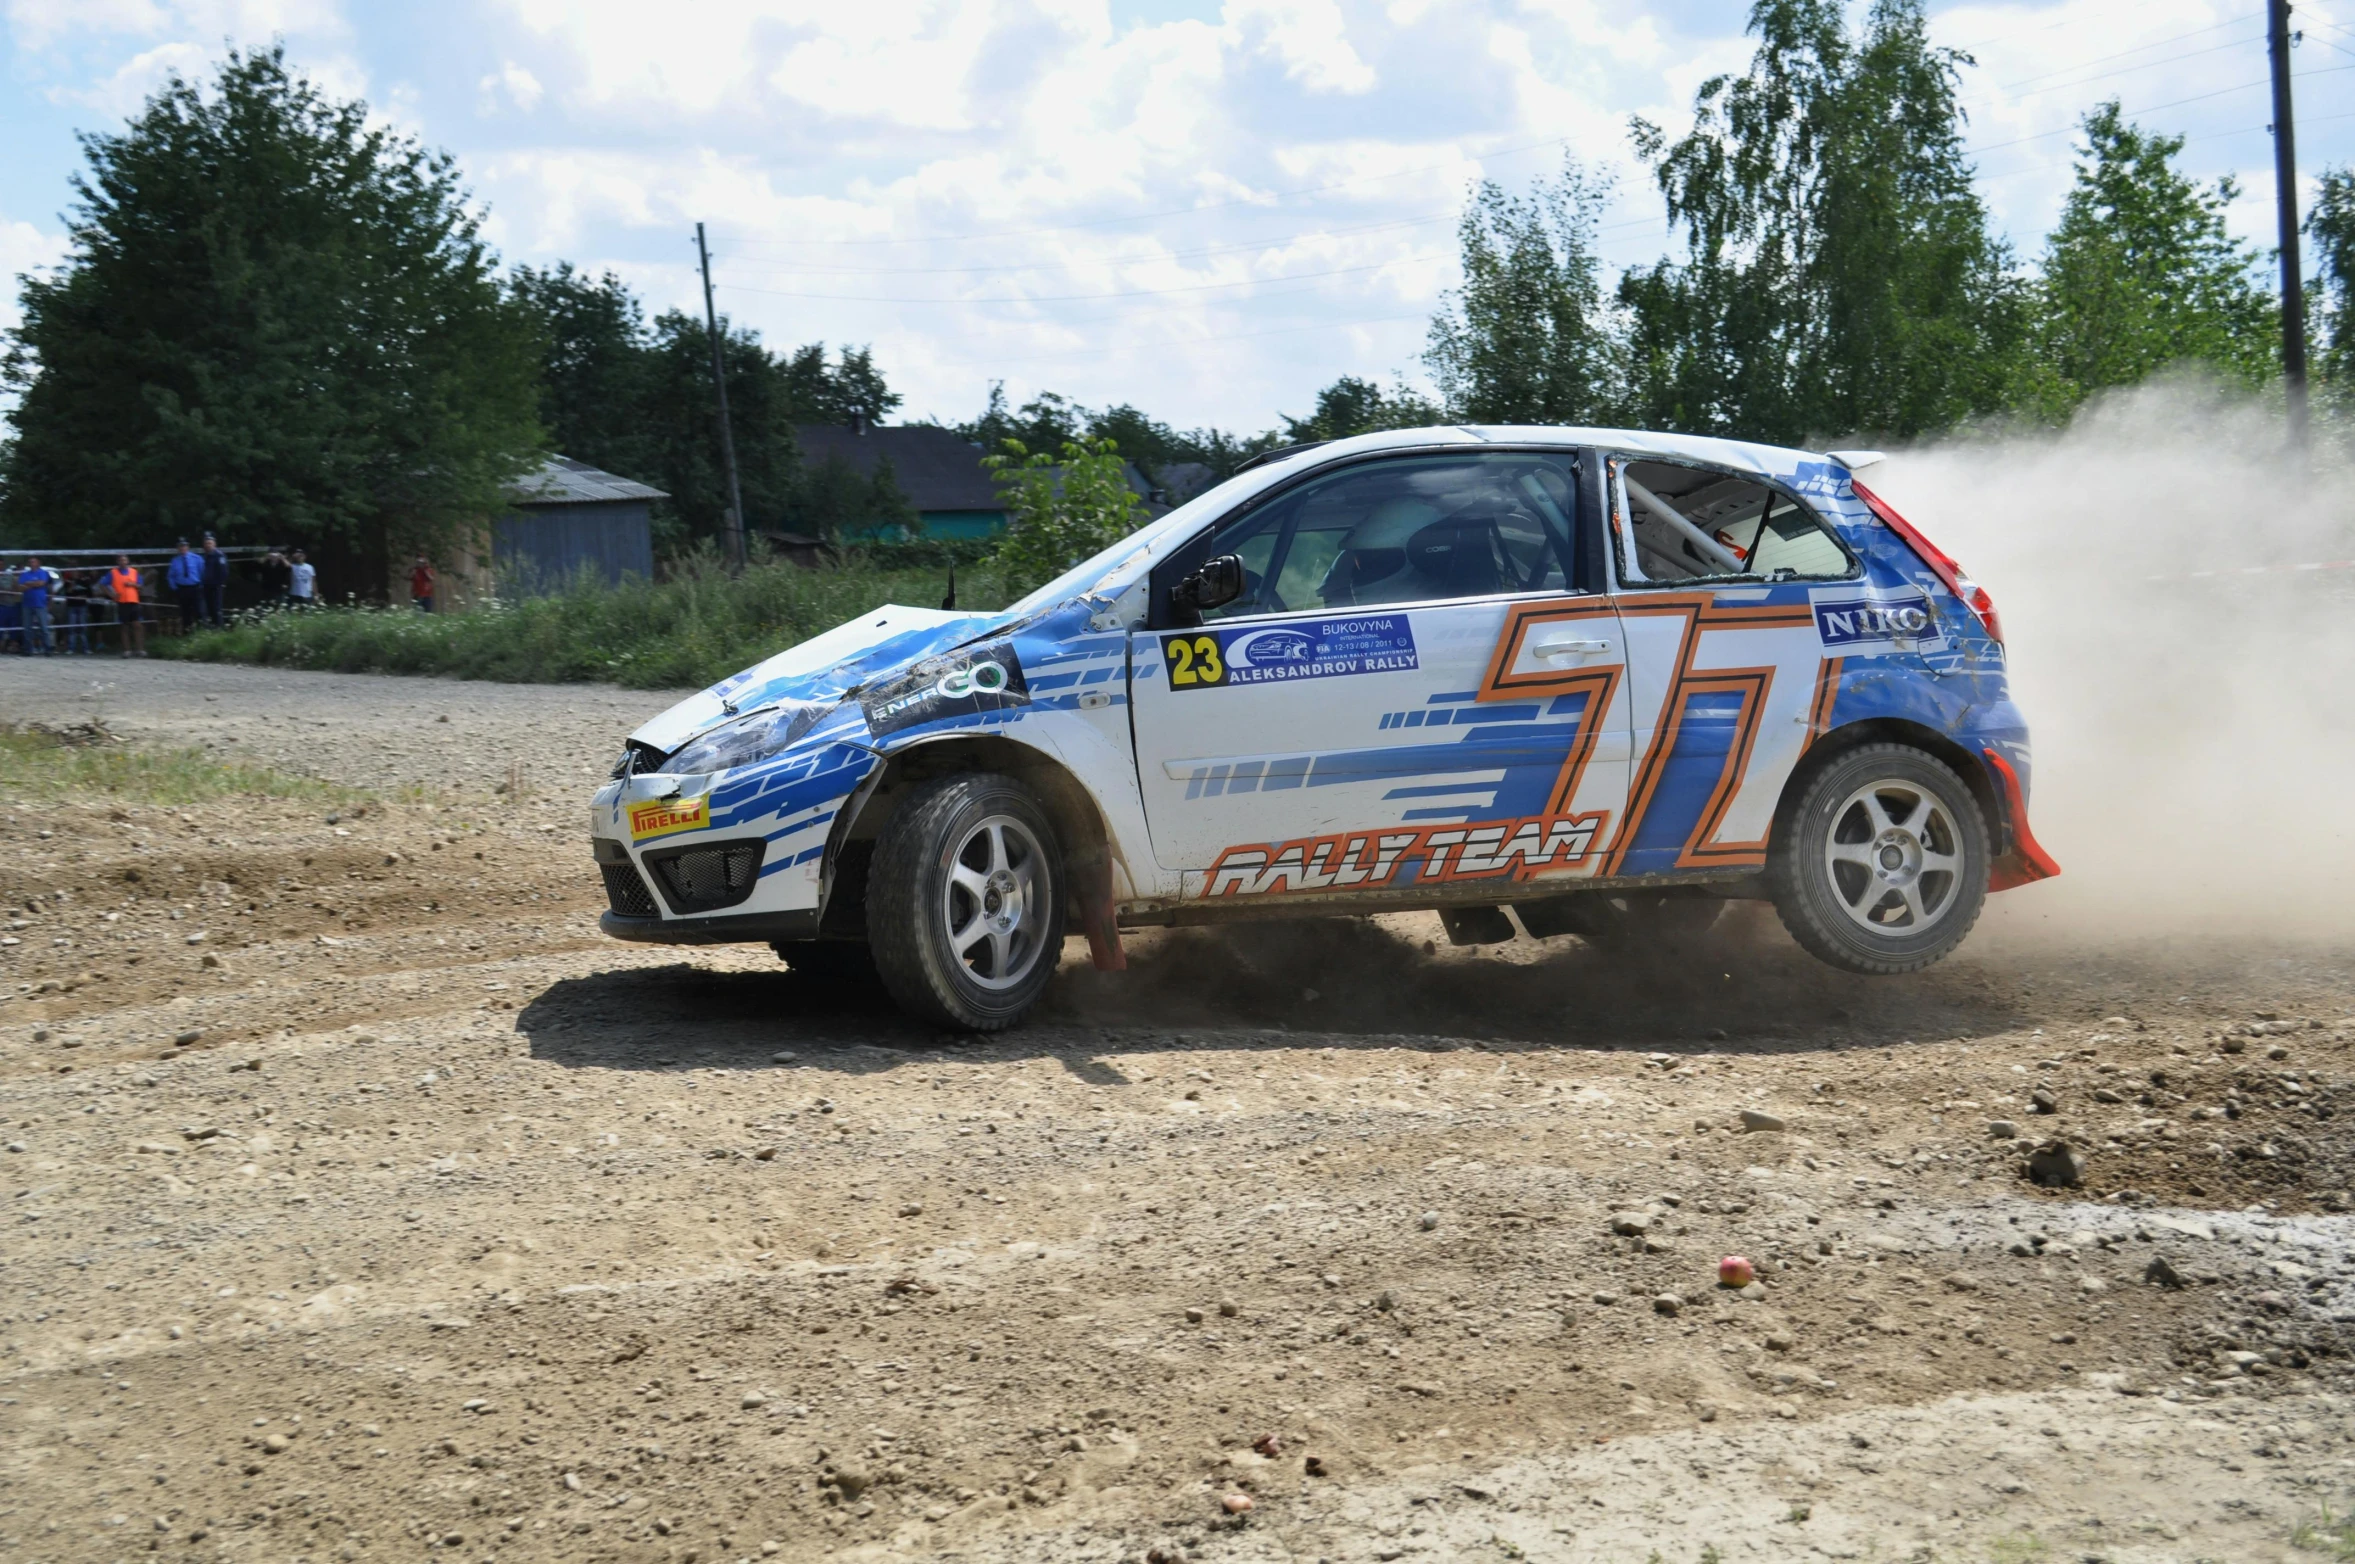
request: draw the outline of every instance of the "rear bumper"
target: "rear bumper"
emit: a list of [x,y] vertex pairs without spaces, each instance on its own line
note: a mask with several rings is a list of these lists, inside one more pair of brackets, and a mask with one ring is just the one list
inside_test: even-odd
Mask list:
[[2005,850],[1991,864],[1988,891],[1999,892],[2059,875],[2061,866],[2037,843],[2029,824],[2025,791],[2014,768],[1996,748],[1986,747],[1981,751],[2003,802],[2008,841]]

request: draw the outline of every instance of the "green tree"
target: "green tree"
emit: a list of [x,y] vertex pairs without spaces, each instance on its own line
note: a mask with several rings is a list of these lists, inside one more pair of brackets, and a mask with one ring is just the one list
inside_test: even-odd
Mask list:
[[229,55],[207,92],[175,76],[120,133],[87,135],[68,224],[72,251],[54,276],[27,279],[4,376],[20,397],[5,483],[8,529],[21,535],[100,545],[209,528],[240,542],[341,539],[363,551],[428,543],[489,510],[538,448],[532,327],[504,296],[449,157],[371,123],[364,103],[333,100],[290,71],[276,48]]
[[535,323],[539,340],[538,406],[540,419],[553,450],[626,477],[652,482],[657,463],[648,415],[651,357],[642,303],[611,271],[593,279],[567,262],[546,270],[519,267],[508,284],[511,297]]
[[2038,356],[2053,378],[2058,413],[2100,389],[2135,383],[2168,365],[2198,362],[2251,385],[2268,377],[2277,367],[2276,304],[2252,277],[2258,256],[2228,233],[2223,214],[2239,192],[2229,177],[2203,190],[2173,166],[2185,138],[2146,133],[2126,121],[2114,100],[2086,115],[2074,184],[2042,258],[2036,321]]
[[2355,409],[2355,166],[2323,170],[2316,199],[2304,226],[2315,248],[2316,272],[2310,284],[2310,307],[2316,345],[2315,366],[2319,378],[2332,388],[2335,399]]
[[[1425,359],[1454,417],[1471,423],[1582,424],[1604,421],[1622,400],[1621,347],[1603,290],[1594,240],[1597,217],[1610,189],[1570,159],[1558,180],[1516,197],[1491,180],[1477,186],[1458,226],[1463,282],[1445,298],[1431,324]],[[1429,422],[1419,404],[1401,410],[1418,422]],[[1389,411],[1377,402],[1365,410],[1377,420]],[[1366,383],[1343,381],[1331,391]],[[1401,427],[1372,421],[1366,428]]]
[[1424,427],[1444,421],[1443,411],[1427,398],[1400,382],[1387,391],[1373,381],[1346,375],[1319,391],[1312,414],[1300,420],[1281,415],[1287,441],[1293,443],[1328,440],[1387,430]]
[[879,457],[871,474],[865,473],[837,454],[804,470],[794,514],[795,530],[828,540],[892,538],[917,529],[921,519],[896,477],[896,470],[888,457]]
[[983,458],[983,464],[995,477],[1009,516],[1009,528],[996,553],[1012,591],[1028,592],[1136,529],[1148,516],[1128,481],[1126,464],[1111,441],[1065,441],[1059,459],[1045,450],[1032,452],[1020,439],[1006,439],[1001,453]]
[[1748,25],[1760,42],[1745,76],[1711,78],[1697,91],[1694,128],[1672,145],[1658,128],[1638,119],[1634,136],[1685,239],[1684,259],[1632,270],[1621,280],[1634,417],[1646,424],[1794,443],[1835,434],[1919,435],[2000,406],[2016,370],[2024,322],[2006,251],[1991,235],[1962,150],[1957,81],[1970,56],[1928,43],[1921,0],[1875,0],[1854,33],[1838,0],[1755,0]]
[[[658,315],[652,326],[646,390],[640,413],[654,456],[655,477],[644,479],[669,492],[667,514],[657,517],[657,547],[673,554],[723,535],[728,498],[711,377],[711,337],[701,316],[675,310]],[[800,525],[805,477],[794,432],[798,412],[787,364],[767,350],[753,330],[735,327],[722,316],[720,338],[747,531],[773,530],[818,531],[819,527]]]
[[796,423],[846,426],[861,420],[876,427],[903,403],[901,395],[891,391],[867,348],[843,348],[835,366],[828,365],[823,341],[798,348],[785,361],[784,371]]
[[1002,449],[1007,440],[1019,441],[1028,451],[1054,451],[1071,442],[1098,443],[1108,440],[1156,486],[1167,482],[1170,470],[1184,464],[1199,464],[1208,470],[1213,481],[1224,479],[1251,458],[1286,442],[1286,437],[1274,431],[1245,436],[1209,427],[1181,432],[1127,403],[1096,411],[1054,392],[1043,392],[1017,409],[1009,404],[1001,382],[993,382],[985,409],[977,419],[952,427],[959,436],[986,451]]

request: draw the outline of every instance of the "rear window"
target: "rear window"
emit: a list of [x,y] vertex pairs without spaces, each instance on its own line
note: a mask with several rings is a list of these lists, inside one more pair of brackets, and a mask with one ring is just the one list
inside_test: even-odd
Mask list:
[[1614,462],[1616,477],[1612,525],[1622,584],[1631,587],[1660,587],[1696,581],[1838,579],[1852,575],[1855,561],[1824,523],[1799,500],[1759,480],[1710,469],[1657,460]]

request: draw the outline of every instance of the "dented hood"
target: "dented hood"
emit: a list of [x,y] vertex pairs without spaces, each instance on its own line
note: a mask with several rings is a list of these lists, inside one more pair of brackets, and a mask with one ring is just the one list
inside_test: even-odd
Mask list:
[[953,648],[1012,621],[1006,612],[972,613],[886,605],[803,642],[682,701],[632,733],[631,740],[669,754],[709,727],[730,719],[730,705],[738,712],[753,711],[781,700],[830,701],[904,665]]

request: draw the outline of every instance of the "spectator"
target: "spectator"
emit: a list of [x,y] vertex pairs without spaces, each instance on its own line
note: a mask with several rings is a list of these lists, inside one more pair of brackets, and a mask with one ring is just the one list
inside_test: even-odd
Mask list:
[[20,596],[21,621],[25,652],[29,655],[49,655],[51,651],[50,620],[50,597],[60,578],[41,564],[37,557],[28,557],[26,565],[15,577]]
[[127,554],[118,554],[114,566],[107,572],[102,584],[105,594],[115,604],[115,617],[121,633],[121,654],[124,658],[145,656],[140,572],[131,565]]
[[290,566],[283,550],[273,545],[268,551],[262,566],[264,600],[273,607],[285,605],[289,598]]
[[308,562],[304,550],[297,549],[292,553],[289,569],[288,600],[291,606],[299,609],[315,606],[316,594],[316,569]]
[[225,627],[225,592],[228,580],[228,561],[212,533],[206,532],[201,556],[202,572],[202,607],[205,621],[215,627]]
[[420,612],[431,613],[435,611],[436,581],[435,571],[423,553],[417,556],[410,575],[410,585],[413,604]]
[[186,538],[178,539],[176,552],[168,565],[167,582],[176,600],[182,633],[192,632],[202,623],[202,593],[204,566],[202,558],[192,552]]
[[92,573],[86,570],[75,570],[63,573],[60,587],[65,629],[61,651],[69,655],[91,655],[91,645],[89,631]]

